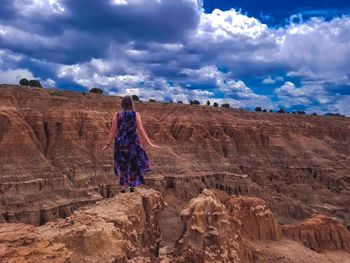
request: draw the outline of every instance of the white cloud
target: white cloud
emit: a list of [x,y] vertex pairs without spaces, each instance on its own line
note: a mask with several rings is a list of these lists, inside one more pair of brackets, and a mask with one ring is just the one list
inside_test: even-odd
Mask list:
[[263,80],[262,83],[265,84],[274,84],[277,82],[275,80],[270,77],[272,76],[269,76]]
[[204,13],[201,14],[201,20],[199,26],[197,30],[197,35],[201,37],[206,37],[212,39],[216,41],[221,41],[240,35],[252,38],[259,38],[263,34],[267,32],[268,27],[255,18],[246,16],[240,13],[233,9],[226,11],[222,11],[218,9],[214,9],[212,13],[208,14]]
[[34,79],[34,78],[31,72],[27,69],[9,69],[7,70],[0,70],[0,83],[14,84],[18,84],[20,80],[20,79],[25,78],[30,79]]
[[[19,72],[26,72],[21,66],[15,66],[24,58],[32,58],[49,63],[64,63],[58,66],[57,75],[45,81],[51,86],[61,79],[69,80],[88,88],[96,86],[111,92],[137,92],[143,97],[178,98],[187,102],[190,98],[211,99],[219,92],[223,93],[224,98],[242,106],[267,105],[272,108],[274,104],[268,96],[258,94],[242,81],[243,76],[262,80],[262,84],[274,84],[280,86],[274,93],[283,105],[296,106],[320,107],[324,110],[327,105],[335,110],[344,109],[343,99],[350,85],[350,16],[337,17],[329,21],[315,18],[302,22],[299,17],[290,18],[292,24],[279,28],[270,28],[256,18],[250,17],[235,10],[222,11],[217,9],[208,14],[201,11],[202,2],[194,0],[129,0],[91,1],[89,5],[82,5],[77,1],[43,0],[14,0],[17,11],[10,22],[5,22],[0,25],[0,38],[4,50],[0,50],[0,68],[2,75],[11,78]],[[92,25],[90,20],[77,15],[90,5],[94,7],[101,7],[98,12],[90,13],[102,23]],[[296,87],[289,79],[297,79],[300,84]],[[274,77],[281,72],[287,78]],[[224,73],[218,69],[219,66],[225,68]],[[131,12],[125,13],[125,4],[127,8]],[[139,26],[135,28],[135,20]]]

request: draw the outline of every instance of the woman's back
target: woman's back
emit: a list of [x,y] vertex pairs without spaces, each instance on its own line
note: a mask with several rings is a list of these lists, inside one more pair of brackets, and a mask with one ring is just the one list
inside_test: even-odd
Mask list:
[[136,144],[140,144],[140,143],[137,131],[136,120],[136,112],[132,110],[128,110],[126,111],[121,111],[117,113],[117,118],[118,132],[116,136],[117,144],[120,147],[131,147],[131,146]]

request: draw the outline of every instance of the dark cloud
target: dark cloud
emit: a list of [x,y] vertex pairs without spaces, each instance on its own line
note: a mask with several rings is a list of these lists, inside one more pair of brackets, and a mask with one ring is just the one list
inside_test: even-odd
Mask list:
[[16,10],[13,5],[13,0],[3,0],[1,1],[0,16],[0,22],[5,22],[3,21],[9,20],[14,18],[16,14]]
[[9,1],[5,1],[2,11],[8,13],[3,26],[7,26],[8,36],[0,36],[1,46],[32,57],[67,64],[71,64],[88,60],[92,57],[104,57],[111,44],[115,43],[124,44],[130,41],[166,43],[181,42],[189,31],[195,29],[199,21],[199,8],[195,2],[190,0],[183,1],[171,0],[164,0],[160,2],[155,0],[147,1],[127,1],[131,4],[120,5],[114,4],[110,1],[90,0],[92,1],[78,0],[73,1],[65,0],[60,2],[59,8],[48,4],[44,6],[35,6],[35,2],[29,1],[23,3],[23,11]]

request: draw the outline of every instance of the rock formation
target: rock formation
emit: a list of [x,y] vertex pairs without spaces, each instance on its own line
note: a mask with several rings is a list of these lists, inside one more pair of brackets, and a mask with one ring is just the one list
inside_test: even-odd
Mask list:
[[[91,259],[97,262],[144,262],[158,260],[157,254],[161,253],[163,259],[198,262],[214,260],[252,262],[307,262],[301,255],[307,255],[311,262],[347,262],[339,259],[348,258],[348,236],[340,222],[350,222],[350,118],[246,112],[240,110],[178,104],[135,102],[136,111],[140,112],[146,131],[154,142],[166,147],[158,150],[145,146],[150,158],[152,171],[147,176],[144,192],[119,196],[118,178],[113,174],[113,147],[104,152],[100,151],[107,138],[113,114],[120,109],[121,97],[5,85],[0,85],[0,223],[7,223],[0,226],[0,262],[11,258],[30,261],[77,262]],[[314,213],[331,213],[335,221],[317,216],[307,219]],[[163,198],[167,200],[169,206],[160,212]],[[286,248],[299,250],[301,256],[289,253]],[[131,256],[134,249],[140,250],[139,259]],[[283,224],[283,232],[289,239],[281,236],[279,224]],[[323,253],[319,254],[301,245],[301,243]],[[161,228],[164,232],[163,243],[159,241]],[[137,233],[130,235],[130,227],[135,228]],[[331,252],[322,252],[331,249],[341,249]],[[133,224],[141,224],[143,231]],[[125,206],[117,206],[118,201]],[[155,188],[157,192],[146,188]]]
[[174,262],[240,262],[239,252],[240,250],[240,234],[236,228],[235,223],[228,215],[224,205],[217,199],[212,191],[205,189],[198,197],[191,200],[187,208],[181,212],[181,218],[185,226],[184,232],[180,240],[177,240],[175,257]]
[[31,225],[21,224],[0,224],[0,262],[7,262],[114,262],[156,262],[161,234],[157,223],[159,212],[166,206],[158,191],[139,188],[136,193],[128,193],[98,202],[95,206],[88,206],[75,212],[65,219],[60,219],[35,228]]
[[299,224],[291,225],[287,225],[283,226],[283,232],[286,236],[295,240],[300,241],[306,246],[311,248],[317,251],[326,250],[341,250],[350,251],[350,234],[346,227],[340,222],[336,219],[323,214],[314,214],[303,222]]
[[[344,220],[350,221],[349,205],[350,201],[350,178],[347,172],[350,168],[350,118],[246,112],[234,109],[159,103],[136,102],[135,107],[142,117],[146,131],[153,141],[166,147],[159,150],[147,148],[151,162],[152,171],[147,177],[158,185],[172,188],[177,196],[182,196],[188,200],[196,196],[192,191],[194,183],[200,192],[207,186],[224,190],[231,194],[250,194],[265,199],[279,222],[290,223],[310,216],[313,211],[331,213]],[[64,218],[80,207],[114,195],[118,190],[117,178],[113,175],[112,148],[105,152],[99,152],[107,138],[113,113],[120,110],[120,97],[64,91],[60,91],[5,85],[0,86],[0,222],[20,222],[39,225],[59,217]],[[230,179],[231,173],[245,178],[234,176]],[[197,179],[196,175],[206,177]]]
[[[97,202],[79,209],[64,219],[57,219],[37,227],[21,223],[10,223],[0,224],[0,262],[8,263],[17,262],[66,262],[83,263],[132,262],[138,263],[145,262],[179,263],[188,262],[234,262],[251,263],[255,262],[268,263],[280,262],[301,263],[348,262],[350,253],[343,252],[349,248],[350,242],[339,222],[324,216],[316,216],[311,219],[314,228],[309,227],[308,221],[301,231],[301,225],[284,226],[284,232],[293,239],[281,238],[274,219],[265,202],[257,198],[239,197],[231,197],[224,206],[220,200],[227,199],[220,191],[204,189],[201,194],[191,200],[180,214],[184,227],[173,249],[162,251],[161,240],[167,237],[168,228],[174,226],[172,222],[161,221],[161,217],[167,206],[160,192],[142,187],[135,192],[119,194],[114,197]],[[306,246],[312,247],[314,242],[319,247],[326,246],[328,250],[337,247],[337,253],[328,252],[321,254],[302,246],[299,240],[303,241]],[[326,232],[328,223],[332,232]],[[241,220],[247,220],[243,224]],[[318,226],[317,232],[314,226]],[[320,235],[315,234],[319,231]]]
[[241,196],[237,197],[233,197],[228,201],[226,205],[230,214],[240,223],[242,230],[242,236],[254,240],[278,240],[281,236],[281,232],[280,228],[273,215],[271,211],[268,207],[265,201],[261,199],[250,197],[244,197]]

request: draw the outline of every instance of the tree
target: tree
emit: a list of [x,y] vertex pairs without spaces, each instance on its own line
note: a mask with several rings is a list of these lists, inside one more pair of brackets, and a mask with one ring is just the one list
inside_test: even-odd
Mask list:
[[92,88],[91,90],[90,88],[90,93],[103,94],[103,90],[99,88]]
[[34,87],[40,87],[41,88],[42,87],[40,82],[37,80],[30,80],[29,82],[29,86]]
[[209,106],[210,105],[210,101],[208,99],[206,105]]
[[297,113],[301,115],[305,115],[305,112],[303,111],[297,111]]
[[230,105],[227,103],[225,103],[221,105],[221,107],[228,108],[230,108]]
[[285,113],[285,110],[282,108],[281,107],[278,111],[278,113]]
[[26,78],[22,78],[19,82],[20,85],[25,86],[29,86],[29,82]]
[[181,101],[177,101],[178,104],[183,104],[183,102]]
[[200,102],[197,100],[190,100],[190,105],[200,105]]
[[218,107],[219,106],[217,102],[214,102],[213,106],[216,107]]
[[312,115],[317,116],[317,113],[312,113]]
[[262,108],[260,107],[256,107],[255,110],[255,112],[261,112],[262,110]]
[[268,111],[271,113],[273,113],[273,110]]
[[140,101],[139,97],[136,95],[132,95],[132,99],[135,101]]
[[265,113],[268,111],[265,109],[262,111]]
[[149,99],[149,102],[155,102],[157,101],[153,99]]

